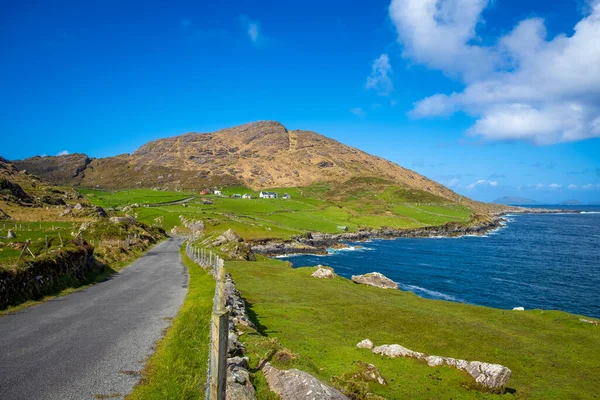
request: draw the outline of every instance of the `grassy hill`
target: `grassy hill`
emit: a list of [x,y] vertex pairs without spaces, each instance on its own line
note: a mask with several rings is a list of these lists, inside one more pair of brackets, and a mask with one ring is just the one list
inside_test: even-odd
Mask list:
[[[278,122],[260,121],[209,133],[193,133],[149,142],[130,155],[126,154],[99,159],[91,159],[81,154],[56,157],[34,157],[13,162],[20,168],[29,170],[54,183],[66,183],[82,187],[111,189],[156,188],[175,190],[199,190],[205,187],[245,186],[256,190],[266,188],[306,187],[319,183],[337,184],[345,181],[364,187],[359,178],[366,178],[369,184],[375,184],[374,177],[380,178],[383,185],[393,184],[407,189],[430,193],[435,196],[481,210],[487,210],[489,206],[464,198],[436,182],[382,158],[374,156],[313,132],[301,130],[289,130]],[[346,190],[353,190],[349,183]]]

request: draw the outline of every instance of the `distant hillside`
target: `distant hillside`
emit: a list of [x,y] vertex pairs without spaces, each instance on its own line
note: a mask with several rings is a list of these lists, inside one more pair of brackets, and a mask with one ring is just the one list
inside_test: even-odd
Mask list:
[[38,177],[27,172],[19,169],[7,160],[0,156],[0,219],[9,219],[11,218],[22,219],[33,214],[50,214],[49,210],[57,206],[59,207],[64,206],[69,202],[81,201],[79,193],[70,187],[58,187],[51,184]]
[[509,205],[538,205],[543,204],[535,200],[527,198],[504,196],[506,197],[501,197],[495,200],[494,203],[498,204]]
[[559,205],[570,205],[572,206],[583,205],[583,203],[577,200],[570,199],[559,203]]
[[[444,186],[389,161],[369,154],[313,132],[300,130],[288,130],[278,122],[262,121],[208,133],[190,133],[175,137],[151,141],[130,155],[122,155],[100,159],[91,159],[81,154],[58,157],[36,157],[14,162],[18,167],[35,173],[52,182],[84,186],[116,189],[142,187],[152,187],[199,190],[203,187],[243,185],[255,189],[279,187],[299,187],[321,182],[339,183],[362,177],[375,177],[384,179],[402,187],[423,191],[456,203],[460,196]],[[483,207],[480,203],[463,198],[466,205]]]

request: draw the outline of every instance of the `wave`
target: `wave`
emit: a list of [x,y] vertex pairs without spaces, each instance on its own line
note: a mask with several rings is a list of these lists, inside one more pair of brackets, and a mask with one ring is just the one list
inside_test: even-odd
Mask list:
[[291,253],[289,254],[277,255],[273,258],[282,259],[296,257],[304,256],[319,257],[325,257],[330,254],[321,254],[301,253]]
[[580,214],[600,214],[600,212],[594,211],[584,211],[580,212]]
[[452,301],[460,301],[456,297],[446,294],[414,285],[407,285],[399,284],[403,290],[407,290],[412,292],[416,294],[423,293],[428,295],[433,298],[438,299]]
[[374,250],[371,248],[364,247],[362,246],[349,246],[351,247],[342,248],[338,249],[330,248],[327,249],[328,254],[334,254],[340,252],[362,251]]

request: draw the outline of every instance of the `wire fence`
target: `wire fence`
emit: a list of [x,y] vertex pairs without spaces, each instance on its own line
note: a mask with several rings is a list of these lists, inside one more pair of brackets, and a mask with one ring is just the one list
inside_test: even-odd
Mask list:
[[210,341],[208,366],[206,400],[225,400],[226,396],[227,366],[228,341],[229,321],[229,311],[226,307],[226,279],[224,261],[217,255],[206,249],[194,247],[189,239],[186,244],[186,255],[197,264],[203,268],[211,271],[216,281],[215,292],[210,327]]

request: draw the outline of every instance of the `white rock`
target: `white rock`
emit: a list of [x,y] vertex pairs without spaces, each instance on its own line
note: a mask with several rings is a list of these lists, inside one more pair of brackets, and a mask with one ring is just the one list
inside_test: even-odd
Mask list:
[[513,310],[518,311],[523,311],[525,310],[524,307],[514,307]]
[[425,357],[426,355],[422,353],[413,351],[406,348],[400,345],[396,344],[390,345],[383,345],[372,348],[373,353],[387,356],[392,357],[412,357],[420,359]]
[[398,289],[398,284],[380,273],[376,272],[368,273],[368,274],[352,276],[352,281],[356,283],[365,285],[372,286],[384,289]]
[[511,376],[512,372],[508,368],[498,364],[492,364],[475,361],[471,361],[467,366],[466,370],[475,380],[479,384],[487,388],[494,389],[499,389],[504,387]]
[[331,279],[335,278],[335,275],[332,269],[319,266],[319,268],[310,276],[315,278],[324,279]]
[[360,348],[371,349],[375,346],[374,345],[372,341],[370,339],[366,338],[357,344],[356,347]]

